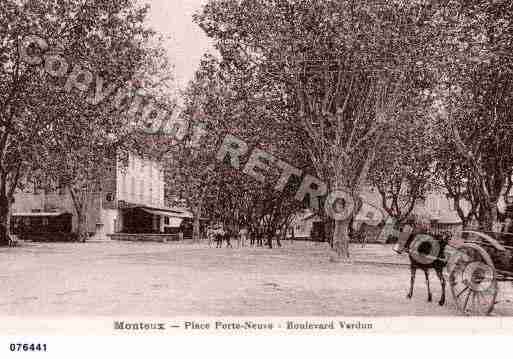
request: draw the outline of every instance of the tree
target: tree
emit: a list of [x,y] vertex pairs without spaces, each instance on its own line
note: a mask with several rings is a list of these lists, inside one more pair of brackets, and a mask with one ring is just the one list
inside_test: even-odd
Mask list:
[[511,118],[511,103],[513,99],[510,94],[512,63],[510,59],[512,31],[509,25],[511,18],[511,8],[504,2],[474,1],[470,3],[462,2],[454,2],[454,8],[439,15],[438,22],[444,22],[446,30],[445,39],[449,45],[444,48],[443,62],[437,64],[440,74],[438,86],[434,90],[434,103],[437,113],[437,123],[440,142],[446,149],[442,154],[453,151],[457,154],[439,159],[441,163],[446,162],[446,177],[450,195],[459,200],[462,196],[472,204],[468,216],[476,214],[482,227],[490,230],[493,222],[497,220],[497,203],[507,190],[511,177],[513,165],[513,146],[510,140],[510,131],[513,125]]
[[[279,226],[285,213],[301,206],[290,193],[285,195],[268,184],[279,175],[270,171],[265,174],[271,181],[260,182],[243,173],[242,168],[236,169],[216,158],[219,147],[226,135],[231,134],[245,141],[249,148],[257,147],[280,158],[294,158],[301,164],[300,157],[295,155],[296,142],[282,132],[278,134],[269,125],[275,117],[286,117],[281,107],[268,106],[267,102],[262,101],[262,96],[269,96],[269,91],[256,92],[254,86],[256,74],[228,67],[211,56],[205,56],[195,77],[184,94],[185,102],[183,114],[184,119],[192,130],[189,134],[193,145],[186,141],[170,150],[168,162],[168,182],[174,196],[184,200],[193,211],[195,218],[199,218],[199,212],[209,213],[212,220],[218,221],[238,227],[242,225],[250,226],[254,232],[270,237],[270,233],[274,233]],[[198,132],[194,128],[200,128],[203,136]]]
[[[216,176],[216,150],[222,138],[223,128],[219,125],[222,121],[222,117],[228,115],[228,108],[223,100],[215,70],[215,62],[213,58],[205,57],[200,65],[200,69],[195,73],[195,78],[183,94],[185,102],[183,111],[178,115],[183,123],[182,141],[166,148],[164,157],[166,182],[168,189],[168,196],[186,203],[187,207],[191,209],[193,216],[193,241],[200,241],[200,219],[204,213],[205,201],[211,193]],[[215,112],[211,110],[215,108]]]
[[[9,2],[3,15],[7,17],[5,37],[6,47],[2,48],[2,54],[8,61],[1,76],[8,79],[4,93],[12,93],[2,99],[1,113],[4,125],[3,137],[6,143],[17,143],[17,155],[10,157],[14,165],[4,164],[2,168],[38,167],[39,173],[70,189],[79,217],[79,234],[84,238],[84,216],[91,191],[95,190],[94,180],[109,166],[120,146],[141,123],[152,119],[143,116],[142,121],[134,118],[145,110],[136,108],[145,104],[145,100],[135,92],[140,88],[149,88],[148,83],[156,84],[154,67],[163,51],[151,46],[153,41],[158,41],[144,22],[148,10],[148,6],[140,6],[130,0],[125,0],[112,4],[99,1],[77,1],[63,2],[32,1],[28,2]],[[156,67],[162,72],[166,65],[164,60]],[[33,35],[31,43],[26,43],[27,35]],[[15,183],[11,186],[12,192],[20,185]],[[24,128],[37,132],[21,133]],[[23,138],[32,135],[23,142]]]
[[473,218],[477,218],[479,204],[478,195],[474,183],[470,181],[471,175],[471,171],[466,162],[459,154],[453,143],[451,138],[447,138],[446,141],[440,141],[434,145],[434,156],[436,160],[435,171],[437,175],[434,179],[438,181],[447,192],[446,195],[448,199],[452,200],[455,209],[462,222],[463,227],[467,226]]
[[377,158],[370,172],[370,183],[377,189],[381,196],[383,209],[398,223],[404,222],[410,215],[418,201],[424,198],[426,194],[431,188],[435,178],[433,172],[435,166],[433,148],[427,128],[423,123],[425,117],[414,113],[409,113],[395,124],[394,128],[387,132],[386,136],[377,150]]
[[48,125],[51,120],[47,117],[38,122],[34,121],[34,114],[40,113],[40,96],[46,94],[46,87],[39,82],[40,76],[34,69],[23,62],[18,45],[20,38],[29,32],[34,25],[31,16],[23,11],[23,7],[16,2],[8,0],[2,4],[2,11],[0,11],[0,41],[3,45],[0,49],[0,102],[0,225],[0,245],[5,245],[10,226],[11,208],[14,198],[14,193],[20,186],[25,175],[36,167],[40,158],[40,149],[45,146],[45,141],[49,136]]
[[[430,37],[423,30],[425,18],[429,18],[431,10],[420,3],[365,1],[297,1],[273,0],[257,2],[210,1],[196,19],[207,35],[214,38],[226,65],[259,73],[260,86],[281,91],[281,101],[289,108],[288,124],[296,129],[297,137],[302,139],[318,178],[324,182],[330,192],[343,191],[349,194],[355,203],[359,202],[359,195],[375,156],[375,149],[381,141],[387,125],[396,120],[412,92],[425,84],[417,84],[419,68],[416,61],[423,57],[423,49],[417,45]],[[348,257],[349,229],[351,218],[336,220],[333,238],[335,251],[341,256]],[[275,120],[273,130],[283,128],[281,121]],[[355,216],[356,205],[350,217]]]

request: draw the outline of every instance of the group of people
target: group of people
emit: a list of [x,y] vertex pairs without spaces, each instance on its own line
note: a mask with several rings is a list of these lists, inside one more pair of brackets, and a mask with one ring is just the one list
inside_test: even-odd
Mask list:
[[216,243],[216,248],[221,248],[223,243],[226,242],[226,247],[232,247],[231,241],[236,239],[239,247],[243,247],[246,241],[247,237],[247,229],[241,228],[238,232],[234,226],[226,226],[219,224],[212,227],[207,228],[207,237],[210,244]]
[[218,225],[211,226],[207,228],[207,238],[211,246],[215,243],[217,248],[221,248],[224,242],[226,246],[232,248],[232,241],[237,242],[237,247],[240,248],[247,246],[248,242],[251,246],[256,244],[262,246],[262,240],[257,238],[254,234],[251,233],[249,229],[245,226],[238,228],[232,225],[228,225],[216,224]]

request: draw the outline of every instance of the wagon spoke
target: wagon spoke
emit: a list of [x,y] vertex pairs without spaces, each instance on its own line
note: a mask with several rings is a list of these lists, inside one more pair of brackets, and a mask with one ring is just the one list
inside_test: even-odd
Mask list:
[[478,302],[478,292],[473,291],[472,294],[472,311],[475,312],[480,313],[480,306]]
[[463,287],[465,288],[461,290],[456,296],[456,298],[459,298],[461,295],[462,294],[467,290],[470,288],[467,286],[465,287]]
[[466,314],[468,302],[470,296],[472,292],[470,291],[469,291],[465,300],[464,307],[463,305],[463,310]]
[[[486,305],[486,298],[483,298],[483,293],[479,292],[476,292],[476,296],[477,302],[479,313],[483,312],[481,310],[481,309],[483,306],[484,305],[482,304]],[[482,299],[484,299],[485,300],[484,303],[483,303]]]
[[474,291],[470,291],[468,297],[468,307],[467,312],[468,314],[472,314],[473,313],[475,308],[474,297]]
[[485,308],[484,312],[486,313],[487,309],[490,305],[490,301],[493,306],[493,295],[491,296],[491,301],[490,298],[490,297],[486,296],[485,293],[480,293],[481,297],[484,301]]

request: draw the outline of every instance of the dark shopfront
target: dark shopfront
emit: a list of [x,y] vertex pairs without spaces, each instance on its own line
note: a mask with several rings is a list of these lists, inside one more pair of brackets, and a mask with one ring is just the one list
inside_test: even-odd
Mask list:
[[76,234],[73,233],[72,229],[72,214],[65,212],[33,212],[29,213],[14,213],[12,216],[10,229],[12,234],[19,236],[19,238],[24,240],[45,241],[70,241],[76,239]]
[[122,223],[121,233],[132,234],[176,234],[183,233],[183,238],[188,238],[192,237],[192,216],[186,212],[169,209],[145,207],[136,206],[138,207],[125,208],[121,209]]

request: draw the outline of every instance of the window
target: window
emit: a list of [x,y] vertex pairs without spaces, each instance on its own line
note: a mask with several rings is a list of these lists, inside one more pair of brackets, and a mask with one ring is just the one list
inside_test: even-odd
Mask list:
[[455,210],[453,201],[452,200],[448,200],[448,207],[450,211],[454,211]]
[[135,195],[135,179],[133,176],[131,179],[131,197],[133,198]]
[[167,217],[164,217],[164,223],[165,225],[169,225],[170,221],[169,217],[165,216]]
[[424,198],[418,198],[416,201],[416,205],[421,206],[426,206],[426,199]]
[[139,163],[139,162],[136,156],[133,156],[133,171],[136,172],[138,171]]
[[121,186],[121,192],[123,196],[124,197],[127,191],[126,184],[126,173],[122,173],[121,175],[122,179]]

